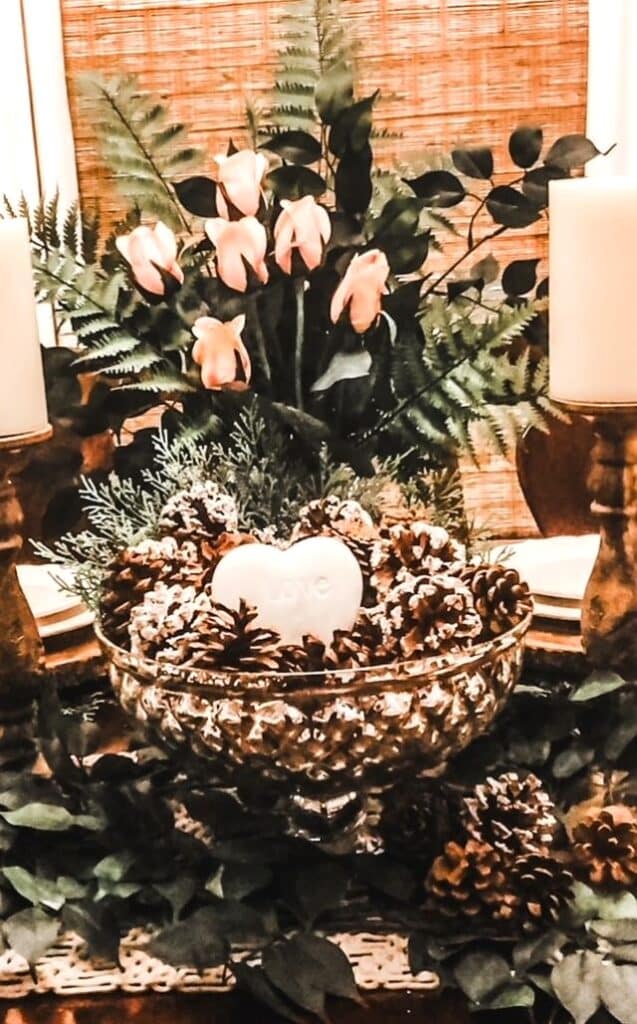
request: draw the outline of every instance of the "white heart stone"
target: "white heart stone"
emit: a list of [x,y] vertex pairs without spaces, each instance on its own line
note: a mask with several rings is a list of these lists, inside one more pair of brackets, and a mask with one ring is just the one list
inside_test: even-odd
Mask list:
[[313,537],[299,542],[286,550],[263,544],[249,544],[236,548],[222,558],[214,573],[211,589],[214,601],[237,610],[241,599],[258,609],[258,624],[278,632],[285,643],[299,643],[305,634],[312,634],[327,644],[331,641],[335,630],[350,630],[356,620],[364,591],[362,573],[356,558],[342,541],[329,537]]

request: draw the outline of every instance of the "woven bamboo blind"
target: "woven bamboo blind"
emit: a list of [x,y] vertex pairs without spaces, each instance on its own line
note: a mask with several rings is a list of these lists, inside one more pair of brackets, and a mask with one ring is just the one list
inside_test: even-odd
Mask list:
[[[456,143],[493,145],[499,181],[510,180],[512,167],[505,147],[510,130],[521,123],[542,123],[547,139],[585,129],[586,64],[588,0],[342,0],[343,15],[358,45],[359,95],[380,87],[386,99],[378,106],[377,124],[402,133],[403,139],[385,145],[384,158],[399,157],[416,165],[429,148],[447,150]],[[224,149],[231,135],[238,143],[243,135],[245,98],[265,99],[275,77],[280,11],[297,0],[292,0],[183,0],[62,0],[66,59],[82,196],[89,207],[99,200],[105,220],[111,220],[122,207],[97,154],[89,111],[78,98],[75,83],[79,74],[88,71],[137,73],[143,86],[171,98],[174,115],[192,126],[192,140],[214,152]],[[522,234],[516,232],[500,241],[499,255],[544,255],[546,226],[542,223]]]

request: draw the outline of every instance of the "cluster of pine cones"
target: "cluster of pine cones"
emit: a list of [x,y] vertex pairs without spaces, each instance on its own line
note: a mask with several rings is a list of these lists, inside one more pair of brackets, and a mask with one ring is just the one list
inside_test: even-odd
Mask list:
[[387,803],[379,825],[387,852],[426,871],[425,889],[428,909],[464,925],[493,923],[512,930],[529,932],[553,925],[572,896],[575,877],[606,891],[634,885],[637,880],[637,810],[620,804],[591,808],[584,804],[571,829],[559,830],[557,809],[536,775],[507,772],[476,786],[469,796],[454,798],[438,783],[417,782],[397,788]]
[[359,668],[452,651],[495,637],[517,625],[529,609],[529,592],[514,570],[498,565],[466,565],[461,548],[444,529],[419,521],[375,523],[358,502],[333,496],[309,503],[301,512],[288,543],[318,535],[334,536],[346,543],[360,564],[364,581],[363,607],[352,630],[336,633],[329,648],[309,635],[299,646],[281,645],[278,635],[255,624],[256,612],[245,605],[234,611],[212,603],[209,584],[220,558],[239,545],[270,538],[242,533],[236,501],[212,482],[198,484],[170,498],[161,514],[158,539],[148,539],[122,552],[109,568],[101,603],[102,626],[108,638],[142,656],[205,669],[221,668],[248,671],[306,672]]

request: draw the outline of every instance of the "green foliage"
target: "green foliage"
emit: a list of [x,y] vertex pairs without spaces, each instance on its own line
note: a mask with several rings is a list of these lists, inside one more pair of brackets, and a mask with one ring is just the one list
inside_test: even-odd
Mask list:
[[175,229],[189,229],[177,200],[170,181],[194,167],[202,156],[198,150],[182,144],[186,129],[182,124],[168,122],[168,110],[156,97],[141,91],[135,76],[118,76],[110,79],[87,75],[82,81],[84,93],[89,102],[105,160],[115,175],[118,187],[124,196],[142,213],[156,217]]

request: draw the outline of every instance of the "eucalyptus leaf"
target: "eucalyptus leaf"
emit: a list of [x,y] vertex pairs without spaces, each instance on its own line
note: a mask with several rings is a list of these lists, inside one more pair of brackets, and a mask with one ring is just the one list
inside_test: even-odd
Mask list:
[[604,969],[602,957],[598,954],[588,951],[579,951],[567,956],[552,969],[551,982],[555,993],[562,1005],[572,1016],[575,1024],[586,1024],[601,1006],[601,974]]
[[66,831],[75,826],[79,826],[92,831],[97,831],[103,827],[103,821],[98,817],[91,815],[74,815],[62,806],[35,802],[23,806],[12,811],[0,811],[0,815],[11,825],[18,827],[29,828],[42,831]]
[[291,941],[295,950],[304,958],[306,973],[315,979],[324,989],[330,995],[360,1003],[363,1001],[357,988],[352,965],[341,948],[326,938],[311,934],[305,933],[296,935]]
[[414,179],[404,179],[405,183],[411,188],[415,195],[424,200],[427,206],[446,208],[454,206],[461,202],[465,197],[466,193],[465,188],[457,177],[448,171],[429,171]]
[[561,950],[568,940],[568,936],[563,932],[552,930],[543,934],[526,939],[517,944],[513,950],[513,961],[516,972],[524,972],[540,964],[550,962]]
[[174,966],[201,969],[217,966],[225,962],[228,954],[229,937],[223,933],[218,916],[210,907],[204,907],[181,922],[165,928],[151,940],[148,949],[151,954]]
[[535,993],[532,987],[526,984],[513,984],[503,989],[485,1003],[481,1004],[481,1008],[492,1010],[499,1010],[519,1007],[524,1008],[532,1007],[535,1002]]
[[207,218],[217,216],[216,194],[217,186],[214,180],[204,176],[193,176],[182,181],[174,183],[173,187],[182,206],[190,213],[198,217]]
[[547,165],[529,170],[525,175],[522,184],[522,190],[530,201],[543,208],[548,205],[549,197],[549,183],[553,180],[560,180],[568,177],[568,173],[560,168]]
[[317,85],[315,92],[315,100],[317,109],[323,123],[331,126],[341,111],[351,104],[353,97],[353,77],[351,68],[343,61],[338,61],[330,66],[323,75]]
[[325,988],[315,986],[315,971],[307,972],[305,960],[292,942],[282,942],[269,946],[264,950],[262,958],[262,968],[268,980],[294,1004],[323,1020],[327,1019],[325,1015]]
[[585,135],[574,133],[559,138],[550,148],[545,158],[545,164],[557,167],[563,170],[568,171],[581,167],[601,152]]
[[89,956],[112,963],[117,962],[120,939],[119,926],[110,902],[96,903],[92,900],[87,899],[74,903],[67,903],[63,910],[62,920],[65,928],[78,934],[85,942]]
[[349,353],[337,352],[332,358],[326,370],[314,383],[311,387],[311,391],[315,393],[326,391],[341,380],[357,379],[368,375],[372,365],[372,356],[365,348],[358,351]]
[[329,149],[335,156],[342,158],[348,152],[359,153],[368,145],[372,126],[372,118],[373,106],[378,96],[377,92],[342,109],[335,118],[329,133]]
[[305,1024],[306,1018],[298,1013],[294,1006],[272,985],[261,967],[251,966],[245,963],[233,963],[232,970],[239,988],[247,991],[253,998],[262,1003],[279,1016],[296,1024]]
[[564,779],[569,778],[576,774],[594,761],[595,753],[594,749],[575,743],[570,747],[558,754],[553,763],[553,774],[556,779]]
[[290,895],[288,900],[290,907],[304,924],[310,925],[325,912],[339,905],[345,896],[349,879],[348,873],[336,861],[330,860],[322,863],[314,864],[299,868],[290,876]]
[[498,991],[506,986],[511,981],[511,968],[505,959],[497,954],[477,951],[467,954],[454,966],[454,976],[463,993],[475,1004],[481,1005]]
[[466,149],[461,148],[452,150],[451,157],[455,168],[461,173],[472,178],[483,179],[489,179],[493,176],[494,167],[492,150],[486,146]]
[[352,215],[365,213],[370,203],[373,191],[372,176],[372,154],[371,149],[368,145],[358,152],[347,151],[340,160],[336,172],[334,186],[335,194],[338,206],[346,213]]
[[265,180],[268,187],[276,194],[279,199],[286,199],[295,200],[309,194],[319,198],[326,190],[326,182],[320,175],[306,166],[293,164],[286,164],[269,172]]
[[509,228],[524,228],[535,222],[539,218],[540,212],[537,206],[528,199],[523,193],[508,185],[501,185],[492,189],[486,199],[486,207],[496,224]]
[[101,880],[108,882],[118,882],[122,880],[129,869],[135,861],[135,857],[131,852],[124,850],[119,853],[106,856],[95,865],[94,870],[95,876]]
[[630,943],[637,942],[637,919],[624,918],[617,920],[595,920],[590,923],[590,929],[597,935],[612,942],[623,943]]
[[620,944],[613,947],[610,953],[615,962],[625,962],[637,964],[637,943],[633,942],[632,943]]
[[601,1000],[606,1008],[620,1024],[637,1024],[637,966],[605,963],[599,972]]
[[32,965],[53,945],[57,938],[60,930],[59,921],[38,908],[29,908],[12,915],[2,926],[3,933],[9,947]]
[[502,275],[502,287],[507,295],[520,296],[525,295],[534,289],[537,279],[537,268],[539,261],[538,257],[533,259],[514,260],[506,267]]
[[321,158],[321,146],[318,140],[304,130],[289,130],[276,133],[266,142],[262,143],[261,147],[275,153],[284,160],[303,165],[315,163]]
[[637,899],[632,892],[626,891],[615,893],[607,893],[594,890],[582,882],[576,881],[573,885],[573,907],[583,921],[597,918],[605,920],[637,919]]
[[543,133],[541,127],[531,126],[522,126],[513,131],[509,139],[509,152],[512,159],[519,168],[530,168],[539,158],[543,143]]

